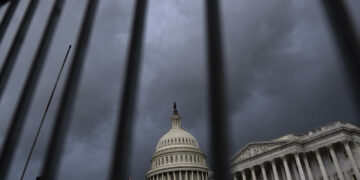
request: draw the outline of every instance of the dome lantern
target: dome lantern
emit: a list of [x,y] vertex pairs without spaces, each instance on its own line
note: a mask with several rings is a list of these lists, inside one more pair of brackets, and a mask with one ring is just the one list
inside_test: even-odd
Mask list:
[[177,111],[177,107],[176,102],[174,102],[173,107],[174,111],[173,109],[173,114],[171,118],[172,124],[172,128],[181,128],[181,117],[178,113]]

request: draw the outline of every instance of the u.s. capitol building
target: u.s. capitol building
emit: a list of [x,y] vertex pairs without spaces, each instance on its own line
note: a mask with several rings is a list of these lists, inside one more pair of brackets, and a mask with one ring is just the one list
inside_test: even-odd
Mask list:
[[[249,143],[232,157],[230,161],[231,165],[231,170],[234,180],[360,180],[359,163],[360,165],[360,128],[352,124],[338,121],[300,135],[295,135],[291,134],[269,141]],[[174,112],[171,117],[172,125],[170,130],[164,135],[159,140],[154,154],[151,159],[151,169],[147,172],[146,180],[206,180],[211,179],[211,172],[206,163],[206,157],[200,148],[196,138],[181,127],[181,118],[176,109],[176,104],[174,104]]]
[[174,102],[174,112],[171,117],[172,125],[171,129],[164,135],[160,139],[156,147],[156,151],[151,160],[151,170],[147,174],[147,180],[204,180],[208,179],[209,173],[210,170],[206,164],[206,157],[200,148],[198,143],[194,136],[193,136],[181,127],[181,117],[178,113],[176,108],[176,104]]
[[360,162],[360,128],[352,124],[338,121],[301,135],[287,135],[271,141],[259,142],[250,143],[233,156],[231,160],[231,164],[234,180],[356,180],[360,180],[359,166]]

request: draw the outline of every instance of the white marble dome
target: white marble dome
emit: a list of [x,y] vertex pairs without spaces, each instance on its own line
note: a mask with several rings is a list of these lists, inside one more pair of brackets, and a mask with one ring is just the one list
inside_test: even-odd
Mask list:
[[170,130],[160,138],[156,147],[156,151],[155,152],[151,159],[151,170],[148,171],[147,176],[147,180],[204,180],[208,178],[209,171],[210,171],[206,164],[206,157],[201,150],[197,141],[193,135],[184,130],[181,126],[181,116],[177,112],[176,108],[176,104],[174,102],[174,113],[171,117],[172,125]]
[[156,151],[159,151],[167,148],[182,147],[188,147],[199,148],[198,142],[197,141],[194,136],[184,130],[183,128],[179,127],[177,128],[171,128],[166,134],[162,136],[158,142],[156,149]]

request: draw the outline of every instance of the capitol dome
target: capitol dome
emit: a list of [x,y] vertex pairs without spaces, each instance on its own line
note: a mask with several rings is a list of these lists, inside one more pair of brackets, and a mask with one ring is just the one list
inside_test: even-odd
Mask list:
[[193,136],[181,127],[181,117],[178,113],[176,108],[176,104],[174,102],[174,114],[171,116],[172,126],[170,130],[160,138],[156,147],[156,150],[154,154],[151,159],[151,170],[147,174],[147,179],[150,180],[208,180],[209,169],[206,164],[206,157],[201,150],[197,141],[194,136]]

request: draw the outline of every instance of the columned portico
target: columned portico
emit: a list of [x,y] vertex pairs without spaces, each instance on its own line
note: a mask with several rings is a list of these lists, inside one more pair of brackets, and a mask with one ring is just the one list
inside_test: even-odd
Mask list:
[[345,141],[344,144],[346,151],[350,159],[353,169],[357,179],[360,179],[360,174],[358,166],[352,152],[348,141]]
[[356,179],[360,180],[360,144],[360,128],[350,123],[345,123],[338,121],[300,135],[289,134],[270,141],[251,142],[232,157],[231,164],[233,171],[237,173],[233,180],[245,180],[250,178],[250,180],[301,180],[349,180]]

